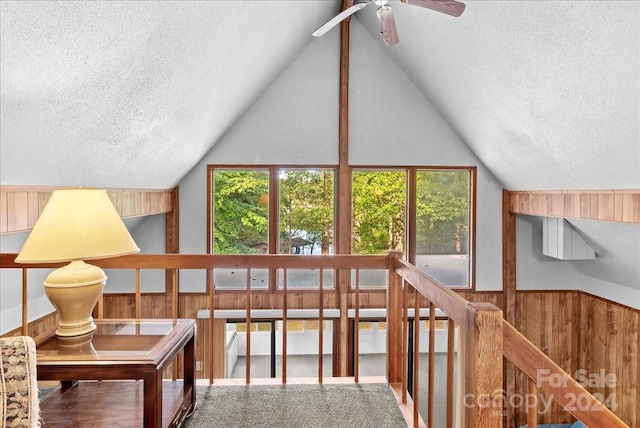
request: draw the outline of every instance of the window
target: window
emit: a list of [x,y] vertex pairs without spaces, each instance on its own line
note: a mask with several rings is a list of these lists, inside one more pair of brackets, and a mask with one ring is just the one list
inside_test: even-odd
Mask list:
[[279,174],[279,234],[280,240],[279,253],[286,254],[332,254],[334,205],[334,174],[332,170],[280,169]]
[[[471,242],[472,220],[470,208],[472,204],[475,168],[444,168],[434,169],[411,167],[403,170],[383,169],[359,169],[354,171],[352,180],[353,206],[353,230],[352,253],[357,254],[384,254],[391,250],[403,251],[409,261],[444,285],[452,287],[471,287]],[[387,279],[382,271],[361,272],[361,287],[385,287]]]
[[418,170],[416,174],[416,252],[414,262],[416,266],[446,286],[470,286],[470,226],[471,174],[469,170]]
[[385,254],[390,250],[397,250],[406,252],[406,195],[407,180],[405,171],[376,171],[356,170],[352,174],[353,212],[353,231],[352,254]]
[[[217,254],[328,254],[333,252],[334,210],[334,170],[326,168],[281,168],[273,166],[254,169],[222,167],[209,169],[211,203],[210,252]],[[318,289],[321,279],[323,288],[334,288],[333,271],[323,271],[322,278],[316,270],[287,270],[287,283],[289,288]],[[214,269],[214,287],[228,289],[246,289],[247,273],[245,269]],[[268,270],[251,270],[251,288],[270,288],[270,282]],[[284,271],[280,271],[275,277],[279,287],[283,286]]]
[[[385,254],[391,250],[402,251],[405,258],[447,287],[472,287],[473,219],[475,168],[452,167],[444,168],[411,167],[395,168],[361,168],[352,171],[352,237],[351,248],[353,254]],[[210,249],[217,254],[330,254],[334,253],[335,183],[335,170],[331,168],[300,168],[265,166],[257,168],[210,167],[211,207]],[[334,288],[333,272],[324,271],[288,270],[287,284],[288,288],[317,289],[322,278],[322,288]],[[246,288],[246,271],[238,270],[230,271],[216,270],[214,281],[218,288]],[[372,270],[360,273],[360,287],[386,288],[387,276],[385,272]],[[251,271],[252,288],[270,287],[269,272]],[[276,282],[272,287],[283,287],[283,271],[272,277]]]
[[[211,222],[213,232],[210,237],[214,254],[254,254],[267,253],[268,246],[269,216],[269,171],[264,169],[249,170],[237,169],[215,169],[211,175],[212,203],[212,217]],[[229,289],[246,289],[247,275],[246,269],[214,269],[214,283],[216,288]],[[268,288],[268,272],[263,269],[251,270],[251,288]]]
[[[407,175],[406,171],[388,170],[354,170],[352,174],[353,216],[352,227],[352,254],[386,254],[391,250],[398,250],[406,254],[406,233]],[[360,275],[360,287],[367,288],[383,288],[387,286],[388,278],[386,271],[380,270],[361,270]],[[355,271],[352,275],[352,287],[355,287]]]
[[213,254],[253,254],[266,253],[268,238],[269,194],[269,170],[221,170],[215,169],[212,180],[213,198]]

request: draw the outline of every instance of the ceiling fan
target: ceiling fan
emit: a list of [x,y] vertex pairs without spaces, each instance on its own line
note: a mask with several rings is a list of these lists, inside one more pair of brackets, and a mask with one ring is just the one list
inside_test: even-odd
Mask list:
[[[362,9],[371,3],[378,4],[377,17],[380,27],[380,31],[383,41],[388,47],[397,44],[399,40],[394,18],[390,6],[387,5],[388,0],[366,0],[366,1],[354,4],[337,15],[315,31],[312,36],[320,37],[342,21],[356,12]],[[465,8],[465,4],[454,0],[399,0],[403,3],[410,5],[418,6],[456,17],[460,16],[463,12]]]

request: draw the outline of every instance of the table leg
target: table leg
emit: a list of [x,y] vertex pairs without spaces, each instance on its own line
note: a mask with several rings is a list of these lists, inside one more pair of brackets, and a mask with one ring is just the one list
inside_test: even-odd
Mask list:
[[64,381],[60,381],[61,389],[62,392],[64,392],[69,389],[76,385],[79,382],[76,380],[71,381],[69,380],[62,380]]
[[162,372],[158,370],[154,370],[146,374],[144,378],[143,421],[144,428],[161,428],[162,424]]
[[196,404],[195,370],[196,362],[195,343],[196,339],[195,332],[194,334],[185,345],[184,350],[184,390],[187,391],[190,387],[191,391],[191,403],[189,413],[195,408]]

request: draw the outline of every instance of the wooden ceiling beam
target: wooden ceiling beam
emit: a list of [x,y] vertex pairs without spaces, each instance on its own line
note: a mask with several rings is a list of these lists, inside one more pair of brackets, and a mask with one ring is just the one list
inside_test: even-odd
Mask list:
[[[351,169],[349,163],[349,71],[350,33],[350,16],[340,23],[340,30],[339,101],[339,133],[338,137],[339,151],[338,181],[337,185],[338,195],[336,210],[338,214],[336,225],[336,254],[351,254],[351,218],[352,206]],[[342,12],[353,5],[353,0],[342,0]]]

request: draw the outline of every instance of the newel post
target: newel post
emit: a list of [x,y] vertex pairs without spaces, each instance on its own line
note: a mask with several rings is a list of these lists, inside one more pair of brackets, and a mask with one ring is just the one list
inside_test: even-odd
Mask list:
[[463,416],[465,420],[463,426],[478,428],[501,428],[503,424],[503,356],[502,311],[490,303],[468,303],[467,308],[467,324],[463,334],[462,344],[466,358],[466,365],[464,369],[464,375]]
[[388,269],[387,308],[387,379],[388,383],[400,383],[402,380],[402,334],[403,336],[402,313],[403,293],[401,277],[395,273],[395,261],[401,257],[402,253],[394,251],[389,253],[388,258]]

